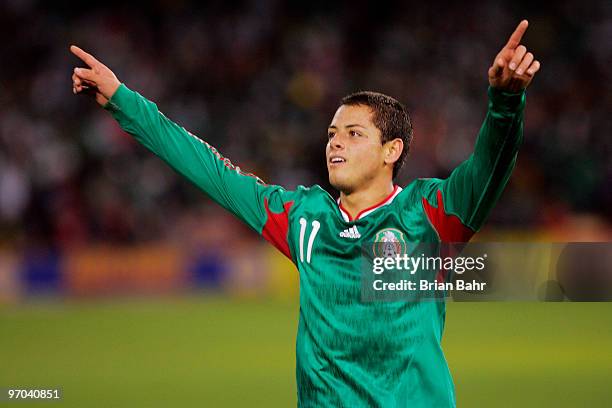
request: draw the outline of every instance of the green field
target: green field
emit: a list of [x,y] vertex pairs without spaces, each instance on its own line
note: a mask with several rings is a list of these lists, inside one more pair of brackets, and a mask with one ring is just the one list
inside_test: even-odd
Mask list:
[[[196,297],[174,299],[48,302],[0,308],[0,386],[63,387],[64,398],[61,403],[50,404],[38,403],[33,406],[108,407],[189,407],[283,407],[296,405],[296,390],[294,374],[297,303],[230,299],[202,294]],[[455,379],[459,407],[600,407],[612,405],[612,304],[526,303],[450,303],[444,342],[447,358]],[[8,406],[27,406],[4,402]]]

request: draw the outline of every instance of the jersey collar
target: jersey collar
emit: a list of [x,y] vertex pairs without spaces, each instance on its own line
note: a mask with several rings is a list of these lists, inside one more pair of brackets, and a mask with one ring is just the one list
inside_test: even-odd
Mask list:
[[355,221],[363,218],[373,212],[379,208],[384,206],[390,204],[394,199],[403,189],[397,185],[395,185],[393,190],[390,195],[389,195],[380,202],[359,212],[354,219],[350,216],[348,212],[344,209],[341,203],[339,197],[337,201],[340,211],[344,220],[348,222]]

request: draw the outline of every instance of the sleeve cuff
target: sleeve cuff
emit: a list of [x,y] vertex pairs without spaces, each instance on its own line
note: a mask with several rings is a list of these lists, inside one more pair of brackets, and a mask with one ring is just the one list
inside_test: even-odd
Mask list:
[[525,90],[516,93],[500,90],[489,85],[488,89],[489,103],[490,109],[503,113],[515,113],[524,108],[526,96]]
[[108,111],[112,113],[120,112],[123,104],[125,100],[131,92],[122,82],[120,85],[112,96],[104,106],[103,108]]

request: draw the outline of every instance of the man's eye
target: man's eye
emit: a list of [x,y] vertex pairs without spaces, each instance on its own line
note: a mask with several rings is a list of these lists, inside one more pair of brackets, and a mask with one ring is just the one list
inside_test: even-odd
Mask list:
[[330,139],[334,137],[335,135],[335,133],[333,132],[328,132],[328,139]]
[[362,136],[359,133],[353,130],[352,130],[349,132],[350,136]]

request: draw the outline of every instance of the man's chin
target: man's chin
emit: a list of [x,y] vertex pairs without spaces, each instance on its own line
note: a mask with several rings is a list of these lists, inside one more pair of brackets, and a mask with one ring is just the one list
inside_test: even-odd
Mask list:
[[332,187],[337,190],[341,192],[347,193],[347,194],[351,192],[353,188],[352,183],[349,183],[348,180],[344,180],[343,178],[335,176],[329,175],[329,182]]

